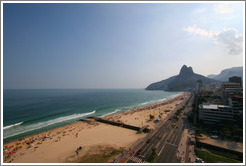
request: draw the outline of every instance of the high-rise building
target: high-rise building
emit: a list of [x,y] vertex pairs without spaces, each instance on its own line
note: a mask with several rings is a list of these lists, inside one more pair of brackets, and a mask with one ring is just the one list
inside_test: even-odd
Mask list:
[[201,91],[202,81],[203,80],[197,80],[196,93],[199,93]]
[[241,88],[242,86],[242,82],[241,77],[234,76],[229,78],[229,82],[234,83],[239,83]]

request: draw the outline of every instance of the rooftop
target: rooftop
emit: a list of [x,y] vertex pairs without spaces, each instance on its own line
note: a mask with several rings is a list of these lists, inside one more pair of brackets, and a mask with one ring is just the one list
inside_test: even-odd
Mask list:
[[201,108],[206,109],[213,109],[226,108],[231,108],[231,106],[224,105],[210,104],[206,104],[208,103],[204,104],[201,104]]

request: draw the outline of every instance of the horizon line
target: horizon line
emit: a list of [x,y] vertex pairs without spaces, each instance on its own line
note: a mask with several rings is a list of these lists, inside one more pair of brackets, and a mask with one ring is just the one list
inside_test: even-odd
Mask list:
[[92,90],[96,89],[100,90],[100,89],[102,90],[103,89],[107,90],[105,89],[146,89],[144,88],[3,88],[3,90]]

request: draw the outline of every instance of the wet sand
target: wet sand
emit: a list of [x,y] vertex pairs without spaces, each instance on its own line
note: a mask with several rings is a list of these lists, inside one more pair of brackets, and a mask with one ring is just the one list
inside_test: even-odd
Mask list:
[[[8,163],[8,162],[17,163],[55,163],[78,162],[90,152],[90,149],[95,149],[92,151],[102,150],[110,147],[119,152],[130,147],[134,142],[147,135],[144,133],[137,134],[136,131],[110,125],[97,122],[90,119],[90,123],[86,122],[78,122],[64,126],[18,140],[17,140],[4,144],[3,149],[3,162]],[[104,117],[102,118],[109,120],[123,123],[140,127],[148,125],[150,129],[156,127],[154,122],[157,118],[161,119],[165,118],[172,110],[182,102],[183,102],[189,97],[189,93],[184,92],[183,94],[170,100],[166,100],[162,102],[155,104],[135,109],[117,114]],[[115,152],[107,162],[112,161],[118,154]],[[150,115],[155,117],[150,121]]]

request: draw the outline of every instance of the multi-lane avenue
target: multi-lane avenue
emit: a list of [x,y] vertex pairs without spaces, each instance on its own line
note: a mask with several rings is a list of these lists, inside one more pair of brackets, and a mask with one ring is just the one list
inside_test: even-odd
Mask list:
[[[155,153],[157,157],[151,162],[162,163],[175,163],[179,162],[176,156],[177,151],[184,129],[185,124],[187,119],[185,113],[189,111],[191,104],[193,100],[193,97],[191,97],[186,101],[184,100],[177,108],[168,114],[165,119],[161,120],[156,128],[149,133],[148,133],[146,137],[142,139],[137,142],[129,149],[122,154],[119,158],[114,161],[117,162],[123,162],[134,163],[145,162],[151,154]],[[180,109],[182,110],[179,115],[175,114]]]

